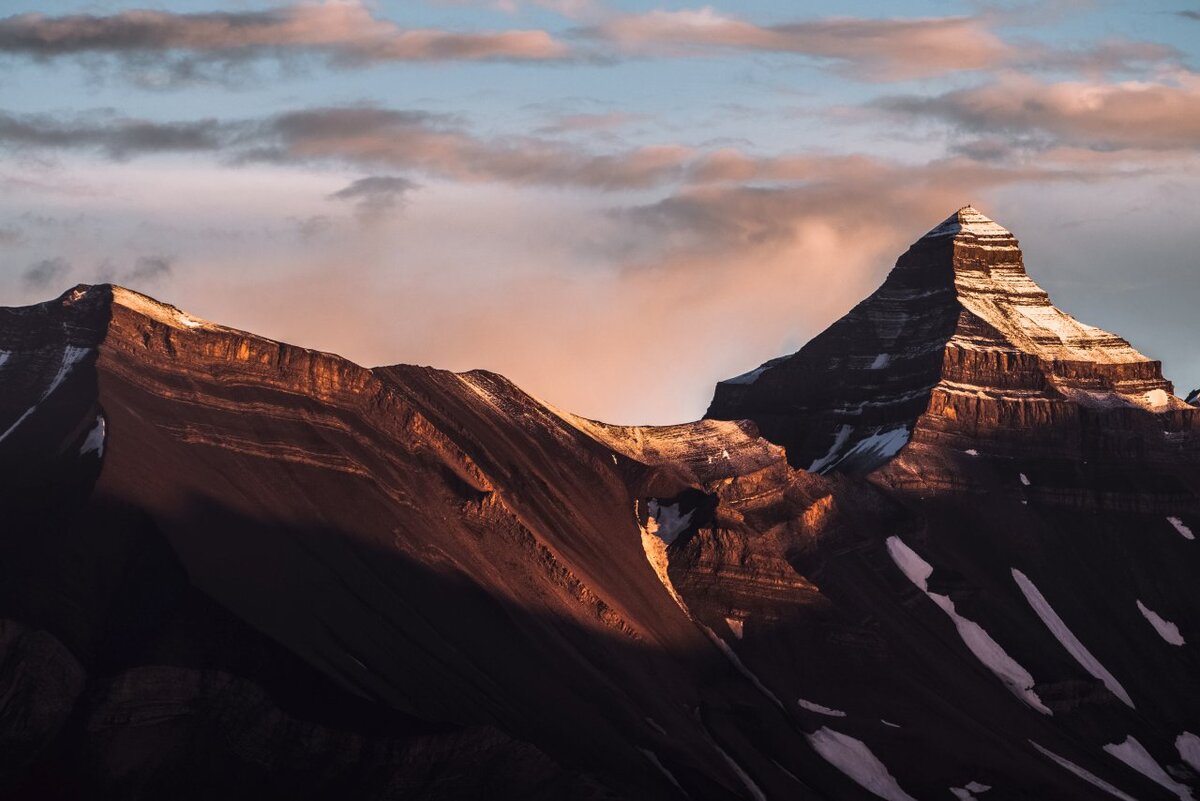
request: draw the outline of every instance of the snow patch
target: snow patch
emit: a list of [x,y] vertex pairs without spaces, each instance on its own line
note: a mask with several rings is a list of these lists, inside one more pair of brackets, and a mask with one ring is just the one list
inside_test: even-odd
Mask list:
[[1173,779],[1131,734],[1122,742],[1103,746],[1103,750],[1143,775],[1174,793],[1183,801],[1193,801],[1193,796],[1189,788]]
[[884,719],[880,719],[880,721],[883,725],[894,728],[900,728],[902,727],[898,724],[893,723]]
[[1180,646],[1184,645],[1185,641],[1175,624],[1166,620],[1145,606],[1141,601],[1137,599],[1136,604],[1139,610],[1146,619],[1155,629],[1162,639],[1173,645]]
[[726,617],[725,621],[730,630],[737,639],[740,640],[744,638],[744,621],[738,618]]
[[1193,533],[1189,527],[1177,516],[1168,516],[1166,519],[1182,536],[1189,540],[1194,540],[1195,538]]
[[1175,745],[1181,759],[1196,771],[1200,773],[1200,737],[1184,730],[1176,739]]
[[2,367],[8,360],[11,356],[13,352],[0,350],[0,367]]
[[840,465],[849,466],[859,470],[870,470],[895,456],[909,441],[910,431],[904,424],[890,428],[876,427],[848,448],[843,450],[855,428],[851,425],[842,425],[837,431],[833,445],[827,454],[813,462],[809,468],[809,472],[826,472]]
[[854,429],[852,425],[841,425],[835,434],[834,441],[826,455],[815,460],[808,468],[808,472],[818,473],[822,471],[827,467],[832,465],[838,458],[838,454],[840,450],[846,443]]
[[1130,697],[1118,681],[1091,653],[1073,633],[1029,578],[1016,568],[1012,568],[1011,573],[1026,599],[1043,623],[1084,670],[1097,679],[1104,683],[1109,690],[1131,708],[1135,707]]
[[1019,477],[1020,482],[1025,486],[1029,486],[1032,484],[1026,474],[1020,472]]
[[679,504],[663,505],[656,499],[650,499],[647,504],[649,517],[645,528],[668,545],[672,544],[688,527],[695,510],[690,511],[685,514],[681,513]]
[[980,454],[977,449],[971,448],[973,449],[968,449],[963,452],[970,456],[974,457],[978,457]]
[[80,454],[85,455],[95,452],[99,458],[103,456],[105,442],[106,422],[103,415],[97,415],[94,425],[89,431],[81,447]]
[[886,541],[888,551],[898,568],[950,618],[963,642],[975,657],[1008,687],[1011,692],[1031,707],[1047,715],[1052,714],[1033,690],[1035,682],[1030,672],[1014,660],[1007,653],[980,625],[958,614],[954,604],[948,596],[930,592],[927,583],[933,571],[932,566],[920,557],[897,536],[892,535]]
[[718,744],[709,737],[710,741],[714,747],[742,782],[753,798],[757,801],[767,801],[767,797],[738,763]]
[[1030,744],[1041,753],[1065,769],[1091,784],[1124,801],[1137,801],[1130,796],[1085,769],[1045,748],[1030,739]]
[[833,717],[845,717],[846,713],[843,711],[827,707],[823,705],[800,698],[798,700],[799,706],[812,712]]
[[60,386],[76,365],[91,352],[90,348],[67,345],[63,351],[60,364],[54,376],[40,397],[39,401],[28,409],[0,435],[0,441],[2,441],[21,425],[38,407],[43,402]]
[[876,356],[869,369],[875,370],[878,369],[882,369],[886,367],[891,363],[892,354],[882,353]]
[[884,764],[873,754],[864,742],[848,735],[823,727],[805,736],[813,749],[830,764],[863,788],[888,801],[916,801],[913,797],[903,790]]

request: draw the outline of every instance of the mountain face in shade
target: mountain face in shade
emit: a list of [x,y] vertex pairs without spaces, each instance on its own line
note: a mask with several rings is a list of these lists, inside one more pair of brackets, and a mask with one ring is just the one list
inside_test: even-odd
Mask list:
[[117,286],[82,286],[39,306],[0,310],[0,799],[808,799],[824,801],[1194,799],[1200,790],[1200,476],[1193,407],[1174,397],[1159,368],[1123,341],[1059,313],[1025,273],[1015,238],[968,207],[915,243],[878,291],[802,350],[719,386],[709,419],[667,427],[610,426],[549,407],[495,374],[400,366],[372,368],[217,325]]
[[914,243],[899,260],[882,287],[794,355],[771,361],[751,373],[719,383],[707,417],[754,420],[765,437],[786,447],[792,465],[815,471],[869,472],[892,458],[910,441],[929,448],[982,450],[1015,455],[1035,452],[1064,459],[1104,459],[1135,455],[1172,459],[1196,452],[1198,419],[1162,376],[1160,363],[1144,357],[1120,337],[1079,322],[1054,306],[1045,292],[1027,275],[1017,240],[1006,230],[968,205]]

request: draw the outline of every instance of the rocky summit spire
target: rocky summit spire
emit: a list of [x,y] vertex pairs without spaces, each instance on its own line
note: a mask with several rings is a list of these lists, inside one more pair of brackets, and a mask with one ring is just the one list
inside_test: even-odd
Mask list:
[[719,383],[707,417],[754,420],[766,438],[786,447],[791,464],[814,471],[867,472],[881,466],[911,442],[975,452],[1007,453],[1035,449],[1070,458],[1100,450],[1139,456],[1169,443],[1148,441],[1137,430],[1162,440],[1164,432],[1191,431],[1194,410],[1174,395],[1172,385],[1162,378],[1160,363],[1143,356],[1120,337],[1078,321],[1054,306],[1045,291],[1027,275],[1018,241],[1010,232],[970,206],[964,206],[918,240],[901,256],[883,286],[795,354],[768,362],[753,372]]

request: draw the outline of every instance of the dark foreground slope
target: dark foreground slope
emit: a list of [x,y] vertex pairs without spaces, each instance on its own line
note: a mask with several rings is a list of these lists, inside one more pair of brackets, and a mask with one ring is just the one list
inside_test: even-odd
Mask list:
[[[845,420],[823,416],[831,443],[782,447],[759,438],[753,423],[714,420],[663,428],[610,427],[549,408],[496,375],[399,366],[373,370],[201,321],[125,289],[83,286],[48,304],[0,311],[0,490],[0,780],[5,798],[388,798],[997,799],[1190,798],[1200,787],[1200,624],[1198,469],[1187,410],[1174,402],[1063,422],[1063,442],[1027,448],[1005,431],[933,425],[947,356],[891,381],[922,387],[923,400],[851,428],[839,447],[852,448],[888,427],[906,426],[904,441],[876,469],[806,472],[787,463],[794,447],[830,448]],[[962,337],[961,308],[926,309],[931,343]],[[1088,384],[1095,397],[1170,390],[1121,380]],[[990,384],[976,406],[1007,400]]]

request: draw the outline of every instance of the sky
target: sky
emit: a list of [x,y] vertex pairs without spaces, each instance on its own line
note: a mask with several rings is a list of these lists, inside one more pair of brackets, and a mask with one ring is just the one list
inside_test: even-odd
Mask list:
[[212,320],[370,365],[401,363],[499,371],[548,404],[615,423],[671,423],[700,418],[718,381],[795,350],[875,289],[907,246],[962,205],[972,204],[1011,230],[1021,242],[1029,272],[1067,313],[1120,334],[1163,365],[1180,394],[1200,385],[1200,351],[1194,345],[1200,284],[1200,5],[1194,0],[1051,0],[1037,3],[732,0],[703,3],[630,0],[438,0],[314,2],[0,0],[0,306],[46,301],[77,283],[117,282]]

